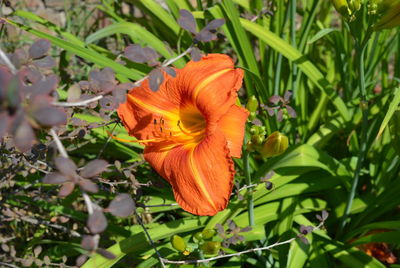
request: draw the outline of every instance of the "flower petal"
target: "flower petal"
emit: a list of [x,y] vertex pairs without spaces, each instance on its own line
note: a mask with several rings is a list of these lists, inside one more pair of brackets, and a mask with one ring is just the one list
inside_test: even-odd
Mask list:
[[196,62],[191,61],[181,70],[179,70],[177,77],[173,82],[180,91],[182,96],[184,96],[193,102],[203,114],[205,117],[217,120],[234,104],[237,96],[236,92],[241,88],[243,77],[243,70],[234,68],[234,64],[232,60],[229,56],[221,54],[210,54],[203,57],[200,61]]
[[119,117],[122,121],[124,126],[127,130],[129,134],[131,134],[133,129],[136,127],[137,123],[133,112],[132,105],[131,105],[127,102],[124,103],[119,105],[119,107],[117,110],[118,115]]
[[249,114],[249,112],[245,109],[234,104],[228,111],[218,122],[218,128],[223,132],[225,136],[227,141],[227,145],[230,151],[231,156],[239,158],[241,157],[242,147],[244,137],[245,127],[245,123]]
[[226,140],[222,132],[217,132],[213,135],[207,136],[202,142],[195,146],[177,146],[172,149],[157,151],[161,148],[155,148],[147,147],[145,153],[145,158],[153,167],[160,174],[172,185],[175,198],[184,210],[197,215],[214,215],[218,212],[226,208],[229,200],[233,184],[233,178],[235,172],[233,162],[230,157],[230,152],[226,145]]
[[171,77],[165,74],[165,80],[157,92],[153,92],[149,87],[149,83],[148,79],[144,80],[140,86],[132,89],[128,94],[126,103],[120,105],[118,109],[118,115],[123,121],[125,126],[129,132],[129,134],[134,136],[139,139],[150,139],[154,137],[155,128],[154,121],[159,122],[160,118],[172,118],[177,122],[179,100],[172,101],[173,99],[168,94],[167,84],[170,84]]

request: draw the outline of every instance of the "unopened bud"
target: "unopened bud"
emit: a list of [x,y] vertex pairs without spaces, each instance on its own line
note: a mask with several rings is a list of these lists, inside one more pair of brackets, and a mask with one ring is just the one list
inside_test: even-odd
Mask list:
[[276,131],[269,135],[266,140],[264,144],[261,149],[260,152],[264,157],[271,157],[276,156],[284,152],[285,152],[288,147],[288,138],[284,135],[281,133],[277,131]]
[[331,1],[338,13],[339,13],[345,17],[345,18],[349,18],[350,16],[350,10],[348,5],[347,0],[331,0]]
[[348,4],[348,6],[352,14],[357,11],[361,8],[361,0],[347,0]]
[[214,229],[204,229],[202,232],[202,236],[204,240],[205,238],[205,240],[213,238],[215,236],[216,232]]
[[254,95],[250,97],[246,105],[246,109],[252,113],[255,113],[257,111],[259,104],[259,103],[256,97]]
[[171,243],[174,249],[175,249],[180,252],[185,252],[186,248],[186,243],[183,239],[183,238],[177,235],[173,235],[175,236],[172,236]]
[[221,247],[221,242],[213,241],[207,241],[209,242],[205,242],[201,247],[201,249],[204,253],[205,254],[210,255],[214,255],[218,254],[219,251]]
[[381,17],[378,21],[374,28],[374,30],[390,29],[400,25],[400,0],[382,0],[378,5],[378,15],[381,15]]

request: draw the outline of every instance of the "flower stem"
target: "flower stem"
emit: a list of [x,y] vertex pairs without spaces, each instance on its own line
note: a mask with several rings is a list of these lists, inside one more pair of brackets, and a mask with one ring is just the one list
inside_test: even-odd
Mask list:
[[[253,190],[250,188],[249,187],[247,194],[248,211],[249,223],[250,226],[254,226],[254,207],[253,194]],[[245,150],[244,153],[243,157],[244,167],[244,172],[246,180],[246,184],[248,185],[252,185],[250,173],[249,153],[249,151]]]
[[356,51],[358,75],[358,80],[360,91],[360,108],[362,112],[362,120],[360,141],[360,145],[357,162],[356,169],[354,175],[354,179],[352,185],[351,190],[349,194],[348,199],[343,217],[338,230],[337,236],[340,237],[347,222],[347,219],[350,213],[358,184],[361,171],[365,157],[367,149],[367,142],[368,120],[368,109],[367,94],[365,84],[365,76],[364,55],[368,42],[370,36],[370,32],[368,32],[363,42],[360,43],[356,42]]

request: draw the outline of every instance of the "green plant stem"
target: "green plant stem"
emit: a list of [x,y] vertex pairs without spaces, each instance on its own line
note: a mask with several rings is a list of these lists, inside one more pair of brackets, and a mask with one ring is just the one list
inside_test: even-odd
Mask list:
[[368,109],[367,94],[365,84],[365,77],[364,54],[370,36],[370,32],[368,32],[363,42],[360,43],[356,42],[356,51],[358,75],[358,80],[360,92],[360,106],[362,113],[362,120],[360,142],[360,146],[354,178],[352,185],[351,190],[349,194],[348,199],[343,217],[338,230],[337,236],[340,237],[346,224],[347,219],[350,213],[358,184],[360,175],[364,160],[367,149],[367,142],[368,120]]
[[[248,212],[249,222],[250,226],[254,226],[254,209],[253,190],[250,188],[248,188],[247,196],[248,206]],[[252,184],[251,179],[250,172],[249,153],[246,149],[244,152],[243,158],[244,166],[244,171],[247,185],[249,186]]]

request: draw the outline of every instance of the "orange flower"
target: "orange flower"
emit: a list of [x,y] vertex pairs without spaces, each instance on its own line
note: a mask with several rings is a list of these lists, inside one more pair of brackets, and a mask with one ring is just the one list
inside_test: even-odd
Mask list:
[[135,137],[145,145],[144,157],[156,171],[172,185],[175,198],[183,209],[196,215],[213,215],[226,208],[231,193],[235,171],[231,157],[240,157],[244,133],[244,127],[248,114],[247,110],[236,105],[237,92],[241,86],[244,72],[240,69],[234,69],[232,58],[221,54],[209,54],[197,62],[190,61],[183,69],[176,70],[177,74],[175,78],[165,75],[165,79],[157,92],[150,91],[148,79],[144,81],[140,87],[132,89],[128,94],[126,103],[119,105],[118,113],[130,135]]

